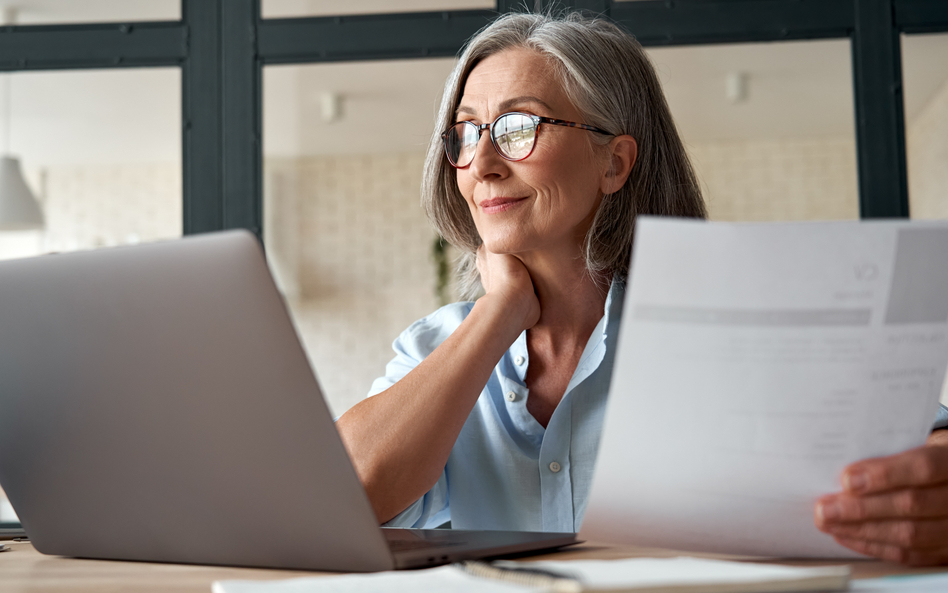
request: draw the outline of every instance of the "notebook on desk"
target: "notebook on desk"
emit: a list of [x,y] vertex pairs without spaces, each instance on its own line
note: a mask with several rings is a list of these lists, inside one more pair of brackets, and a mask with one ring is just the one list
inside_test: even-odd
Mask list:
[[352,467],[255,236],[235,231],[167,242],[0,262],[0,482],[37,550],[49,554],[97,558],[342,571],[372,571],[424,566],[556,547],[576,542],[573,534],[381,529]]

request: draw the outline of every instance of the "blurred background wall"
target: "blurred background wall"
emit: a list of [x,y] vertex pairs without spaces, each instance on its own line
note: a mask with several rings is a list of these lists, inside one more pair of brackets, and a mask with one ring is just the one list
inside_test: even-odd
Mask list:
[[[340,414],[362,398],[391,355],[390,342],[412,322],[439,307],[437,267],[431,253],[435,238],[419,205],[420,172],[443,82],[453,65],[452,58],[266,67],[264,72],[265,238],[269,259],[334,413]],[[857,219],[858,209],[851,64],[848,40],[660,48],[649,50],[704,189],[712,220],[778,220]],[[181,236],[181,82],[178,68],[5,73],[10,82],[9,152],[20,158],[28,181],[46,210],[45,230],[0,232],[0,258],[117,245]],[[948,218],[948,35],[917,35],[902,38],[911,209],[914,218]],[[179,4],[172,0],[101,0],[79,3],[62,0],[24,0],[18,4],[20,23],[179,18]],[[261,4],[266,17],[442,8],[493,7],[483,0],[424,0],[354,3],[266,0]]]

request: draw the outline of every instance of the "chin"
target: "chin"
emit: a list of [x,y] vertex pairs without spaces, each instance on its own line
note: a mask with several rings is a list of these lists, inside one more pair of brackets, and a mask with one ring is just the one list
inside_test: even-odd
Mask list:
[[504,225],[493,225],[482,232],[479,228],[479,233],[487,250],[493,253],[500,254],[514,255],[535,249],[538,242],[535,233],[530,232],[525,233],[522,225],[503,224]]
[[496,239],[492,240],[485,240],[484,244],[487,250],[493,253],[497,254],[514,255],[525,252],[530,250],[520,241],[517,241],[501,239]]

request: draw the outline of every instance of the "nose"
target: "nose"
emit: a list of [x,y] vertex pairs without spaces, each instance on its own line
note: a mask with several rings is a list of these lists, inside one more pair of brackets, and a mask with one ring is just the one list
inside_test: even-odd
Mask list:
[[509,173],[507,161],[500,156],[496,150],[491,140],[489,131],[484,130],[481,134],[474,156],[468,168],[469,172],[476,181],[482,181],[502,179],[506,177]]

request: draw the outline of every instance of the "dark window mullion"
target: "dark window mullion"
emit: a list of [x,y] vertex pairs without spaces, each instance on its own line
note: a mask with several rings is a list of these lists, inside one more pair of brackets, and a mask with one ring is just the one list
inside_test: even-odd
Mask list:
[[261,60],[265,64],[434,57],[454,57],[468,39],[498,15],[493,10],[469,10],[462,11],[299,18],[287,19],[265,19],[259,24],[257,49]]
[[612,3],[611,18],[626,26],[644,46],[720,43],[735,43],[848,37],[854,24],[853,0],[680,0],[673,2],[660,0]]
[[900,42],[899,34],[895,27],[892,0],[854,0],[856,21],[852,41],[852,50],[858,175],[861,218],[896,218],[909,216]]
[[896,25],[899,30],[906,33],[927,33],[948,32],[948,3],[944,0],[895,0],[895,11]]
[[260,12],[259,0],[225,0],[225,9],[222,16],[222,114],[223,122],[221,143],[223,164],[223,228],[246,228],[262,236],[262,157],[261,138],[262,118],[261,65],[257,58],[256,35]]
[[[541,12],[555,12],[566,9],[578,10],[597,15],[608,16],[613,2],[609,0],[534,0],[530,3],[534,11]],[[526,0],[497,0],[496,5],[498,13],[515,12],[523,12]]]
[[156,22],[74,25],[37,25],[0,27],[0,70],[24,70],[98,68],[179,65],[187,56],[187,32],[184,23],[177,22]]
[[183,65],[182,79],[183,153],[183,233],[189,234],[223,229],[224,209],[222,188],[223,166],[221,145],[222,133],[221,104],[222,89],[221,72],[221,0],[182,0],[182,14],[189,30],[189,53]]

